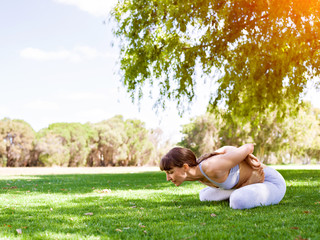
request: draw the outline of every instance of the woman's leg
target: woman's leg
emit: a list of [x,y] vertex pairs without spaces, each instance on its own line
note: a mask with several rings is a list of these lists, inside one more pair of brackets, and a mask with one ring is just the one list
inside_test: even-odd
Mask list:
[[199,192],[200,201],[219,201],[229,199],[230,196],[233,191],[236,191],[234,190],[226,190],[218,188],[208,187],[207,187],[203,189]]
[[281,174],[274,169],[269,167],[264,169],[265,175],[265,180],[263,183],[251,184],[235,190],[230,197],[230,207],[234,209],[245,209],[276,204],[280,202],[284,196],[286,191],[286,186],[285,181]]

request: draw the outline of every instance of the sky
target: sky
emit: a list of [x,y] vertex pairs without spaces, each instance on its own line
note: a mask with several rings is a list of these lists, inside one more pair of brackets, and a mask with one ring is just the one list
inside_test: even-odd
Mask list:
[[[7,117],[11,119],[22,119],[29,123],[35,131],[48,127],[51,123],[64,122],[96,123],[120,114],[126,119],[138,119],[146,123],[148,129],[160,127],[164,133],[164,137],[178,142],[181,137],[181,125],[188,123],[191,118],[205,113],[209,97],[208,85],[200,83],[196,91],[197,97],[183,117],[179,117],[175,104],[169,105],[167,109],[156,112],[152,107],[155,100],[148,97],[148,89],[140,105],[132,103],[129,95],[121,84],[118,64],[119,52],[117,41],[112,32],[112,23],[108,21],[109,17],[109,11],[117,0],[0,0],[0,119]],[[320,107],[320,93],[311,90],[307,97],[315,106]]]

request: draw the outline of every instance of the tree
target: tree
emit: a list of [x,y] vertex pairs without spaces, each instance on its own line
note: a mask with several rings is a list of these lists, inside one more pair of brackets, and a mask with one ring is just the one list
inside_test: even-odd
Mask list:
[[37,144],[35,148],[39,153],[39,158],[42,163],[48,165],[68,166],[71,167],[77,166],[81,166],[85,165],[87,157],[89,151],[88,142],[89,137],[93,134],[93,130],[88,124],[74,123],[52,123],[47,129],[43,129],[39,134],[39,138]]
[[35,166],[68,166],[70,155],[68,146],[64,143],[66,143],[62,137],[57,134],[45,130],[41,130],[39,134],[42,135],[35,141],[34,152],[34,158],[32,162],[34,167]]
[[130,119],[124,120],[120,114],[110,119],[94,124],[93,127],[97,133],[90,139],[90,152],[87,159],[87,166],[129,166],[127,165],[135,166],[140,166],[149,162],[153,163],[156,162],[152,158],[157,156],[155,144],[153,144],[156,139],[151,140],[151,132],[145,128],[145,124],[139,120]]
[[224,145],[228,145],[239,146],[245,143],[251,142],[255,143],[255,149],[254,153],[259,159],[265,163],[309,163],[312,161],[319,161],[320,145],[320,109],[312,108],[310,103],[306,103],[299,110],[296,117],[288,115],[280,122],[277,117],[277,112],[271,111],[265,116],[264,121],[261,121],[259,125],[253,127],[248,124],[244,128],[235,121],[221,121],[218,116],[211,114],[202,115],[192,119],[190,123],[183,126],[182,132],[184,135],[182,140],[178,145],[192,149],[198,156],[212,151]]
[[162,157],[163,156],[173,147],[172,144],[169,139],[166,139],[163,135],[163,130],[159,128],[154,128],[156,129],[151,129],[149,132],[149,140],[150,140],[152,145],[153,145],[154,150],[152,154],[149,158],[149,160],[147,163],[147,164],[154,165],[159,165],[159,162]]
[[90,138],[90,152],[87,158],[87,166],[114,166],[119,164],[119,162],[126,158],[126,147],[124,142],[126,137],[124,121],[122,116],[118,115],[110,119],[94,124],[93,125],[93,129],[95,130],[95,134]]
[[13,120],[7,118],[0,120],[0,160],[8,167],[16,167],[27,166],[30,159],[30,153],[33,147],[33,142],[35,138],[35,132],[29,124],[22,120]]
[[197,156],[199,156],[205,153],[209,153],[220,147],[221,147],[221,143],[220,139],[219,132],[222,126],[221,118],[215,116],[211,114],[204,114],[206,115],[199,116],[193,119],[191,119],[190,123],[183,125],[182,128],[183,137],[181,142],[178,144],[184,147],[191,149]]
[[207,113],[205,114],[191,119],[190,123],[183,125],[182,131],[183,135],[182,141],[178,144],[184,147],[189,148],[198,156],[199,156],[205,153],[209,153],[223,146],[228,145],[235,146],[239,146],[245,143],[252,142],[252,140],[250,137],[250,127],[248,123],[244,126],[240,125],[235,119],[229,119],[229,121],[225,121],[220,115],[218,115]]
[[154,156],[155,151],[155,147],[151,140],[150,131],[145,128],[145,123],[139,120],[135,119],[127,119],[125,122],[126,138],[125,143],[127,147],[127,157],[128,165],[142,166],[143,165],[150,161],[151,162],[155,160],[151,159],[149,158]]
[[291,163],[296,162],[305,164],[310,163],[312,159],[317,159],[319,162],[320,144],[320,109],[313,108],[309,102],[304,107],[300,109],[298,114],[296,118],[291,120],[286,119],[283,125],[285,125],[287,133],[286,136],[286,148],[287,152],[290,157],[291,158],[287,161]]
[[316,0],[304,1],[298,0],[149,0],[120,0],[111,14],[118,24],[113,33],[120,39],[120,68],[123,73],[122,82],[126,87],[133,99],[140,99],[143,95],[143,88],[148,82],[153,88],[158,87],[157,105],[165,106],[165,100],[175,100],[180,110],[182,103],[192,101],[195,94],[194,90],[199,80],[195,70],[200,69],[204,80],[206,76],[213,81],[212,74],[217,76],[218,89],[207,90],[211,93],[210,105],[215,109],[221,104],[242,120],[258,125],[259,118],[264,116],[265,111],[278,109],[278,117],[288,113],[287,109],[301,102],[301,97],[308,81],[313,81],[318,87],[319,79],[313,77],[319,76],[320,64],[320,2]]
[[[319,158],[320,154],[320,109],[314,108],[312,108],[310,112],[316,120],[316,124],[313,124],[314,129],[317,129],[314,131],[312,131],[309,137],[309,142],[306,143],[307,147],[305,153],[308,155],[306,156],[310,156],[310,159],[309,159],[311,163],[318,163],[320,162]],[[309,145],[311,139],[312,143],[310,144]]]
[[33,130],[29,124],[21,120],[11,120],[7,118],[0,120],[0,166],[7,166],[11,167],[20,166],[66,166],[70,167],[79,166],[120,166],[152,164],[157,164],[161,156],[168,150],[169,146],[168,142],[164,142],[161,137],[162,133],[161,129],[150,130],[145,128],[145,124],[139,120],[131,119],[124,120],[120,114],[114,117],[94,124],[88,123],[84,124],[78,123],[54,123],[36,133]]

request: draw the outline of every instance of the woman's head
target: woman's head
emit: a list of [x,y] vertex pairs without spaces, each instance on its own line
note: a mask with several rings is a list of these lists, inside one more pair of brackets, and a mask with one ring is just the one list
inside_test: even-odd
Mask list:
[[186,148],[178,147],[176,147],[172,149],[164,156],[163,156],[160,162],[160,167],[161,171],[168,171],[172,169],[173,167],[177,167],[181,168],[185,164],[187,164],[191,167],[196,166],[198,165],[195,154],[190,150]]

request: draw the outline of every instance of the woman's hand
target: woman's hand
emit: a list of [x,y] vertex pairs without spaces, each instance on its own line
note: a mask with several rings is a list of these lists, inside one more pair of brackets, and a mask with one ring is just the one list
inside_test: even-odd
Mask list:
[[262,167],[261,164],[261,163],[258,158],[253,155],[254,154],[249,154],[245,159],[245,160],[248,164],[250,166],[254,169],[260,169]]

